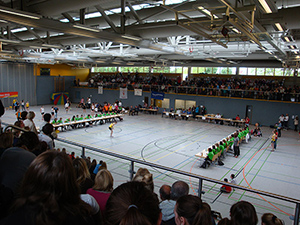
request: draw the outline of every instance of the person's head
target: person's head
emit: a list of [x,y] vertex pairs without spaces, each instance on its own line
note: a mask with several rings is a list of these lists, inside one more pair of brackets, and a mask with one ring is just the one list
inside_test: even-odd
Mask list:
[[177,181],[174,183],[173,184],[171,188],[171,198],[172,200],[176,200],[180,197],[186,195],[188,195],[189,191],[189,187],[187,183],[183,181]]
[[197,196],[191,195],[186,195],[179,198],[176,203],[174,211],[175,217],[175,221],[176,225],[205,225],[212,224],[211,208],[210,207],[207,203],[203,203],[201,199]]
[[95,183],[93,187],[94,190],[109,192],[111,192],[113,189],[113,182],[114,182],[113,178],[111,174],[108,170],[104,169],[103,169],[99,171],[98,172],[95,178]]
[[162,201],[165,200],[169,200],[171,197],[171,186],[169,185],[162,185],[160,189],[159,188],[160,197]]
[[42,131],[44,134],[49,136],[53,131],[53,125],[48,123],[44,125],[42,129]]
[[107,169],[107,165],[106,162],[102,162],[99,168],[98,169],[98,170]]
[[66,216],[71,214],[74,216],[80,214],[80,215],[87,214],[90,208],[87,204],[81,201],[79,194],[79,188],[76,182],[74,170],[70,158],[65,154],[55,151],[46,151],[38,156],[30,165],[25,175],[21,186],[20,197],[16,203],[16,208],[21,207],[27,204],[32,205],[38,205],[39,210],[36,213],[36,224],[54,224],[65,220]]
[[24,132],[20,137],[16,145],[18,147],[20,147],[25,149],[29,151],[33,151],[36,147],[37,148],[40,143],[38,136],[33,132],[29,131],[30,132]]
[[27,117],[27,119],[32,120],[34,119],[35,115],[36,114],[32,111],[29,111]]
[[278,218],[273,214],[271,213],[265,213],[261,218],[262,225],[283,225],[284,223]]
[[224,182],[228,182],[228,179],[226,178],[224,178]]
[[161,223],[161,215],[159,207],[159,201],[157,195],[145,187],[145,184],[142,182],[136,182],[132,181],[132,182],[123,183],[114,190],[111,194],[106,204],[106,225],[123,225],[127,224],[144,225],[156,225]]
[[254,206],[250,203],[246,201],[239,201],[231,206],[230,213],[232,225],[256,225],[258,221],[257,215]]
[[135,176],[134,175],[133,181],[143,182],[145,183],[147,188],[152,191],[154,190],[153,175],[147,170],[149,169],[143,168],[139,168]]
[[45,113],[43,117],[45,122],[49,123],[51,119],[51,114],[50,113],[46,113],[46,115]]
[[28,113],[27,111],[22,111],[21,114],[21,118],[22,120],[26,120]]
[[13,146],[13,135],[10,131],[9,133],[0,133],[0,149],[5,149],[9,148]]
[[235,178],[235,174],[231,174],[230,176],[232,180],[233,179]]
[[73,160],[73,166],[75,170],[75,174],[77,183],[79,184],[86,180],[88,178],[90,178],[90,174],[85,160],[81,158],[77,158]]

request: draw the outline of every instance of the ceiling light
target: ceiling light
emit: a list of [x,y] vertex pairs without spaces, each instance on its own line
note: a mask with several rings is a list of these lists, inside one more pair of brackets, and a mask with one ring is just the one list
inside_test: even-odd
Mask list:
[[41,16],[33,14],[25,13],[22,11],[16,10],[12,11],[11,9],[3,7],[1,7],[0,10],[0,12],[6,13],[18,16],[20,16],[28,18],[35,19],[37,20],[41,18]]
[[98,60],[94,62],[98,63],[105,63],[105,61],[101,60]]
[[4,20],[0,20],[1,23],[8,23],[8,22]]
[[210,18],[211,16],[212,15],[215,19],[219,18],[219,17],[213,14],[211,14],[211,12],[203,7],[201,6],[200,6],[197,8],[205,14],[209,16]]
[[81,25],[73,25],[73,27],[85,30],[96,32],[100,32],[102,30],[98,29],[97,29],[85,26]]
[[234,31],[236,33],[240,34],[241,33],[238,29],[234,28],[231,30]]
[[290,40],[286,35],[284,38],[286,42],[290,42]]
[[266,13],[272,13],[272,11],[266,1],[267,0],[259,0],[260,3],[264,9]]
[[279,31],[284,31],[280,23],[275,23],[275,25]]
[[121,37],[128,39],[137,41],[141,41],[141,38],[135,37],[134,36],[122,35]]
[[112,62],[112,64],[121,64],[121,62]]

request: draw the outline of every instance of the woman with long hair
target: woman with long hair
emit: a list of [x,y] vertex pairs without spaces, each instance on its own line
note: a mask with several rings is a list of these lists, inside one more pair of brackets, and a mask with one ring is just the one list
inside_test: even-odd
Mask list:
[[24,177],[19,196],[14,205],[12,214],[4,219],[1,224],[21,224],[25,225],[29,224],[44,225],[64,225],[68,224],[73,225],[91,225],[95,223],[91,216],[91,207],[80,199],[79,188],[76,182],[75,175],[71,160],[66,154],[55,151],[46,151],[37,157],[30,165]]
[[176,203],[174,211],[175,215],[175,221],[176,225],[213,225],[212,221],[211,210],[210,206],[206,203],[202,202],[202,201],[198,196],[190,195],[186,195],[179,198]]
[[87,165],[85,160],[81,158],[77,158],[73,160],[73,166],[75,170],[76,181],[79,186],[81,191],[80,193],[82,194],[86,194],[87,190],[93,186],[94,184],[93,180],[91,178]]

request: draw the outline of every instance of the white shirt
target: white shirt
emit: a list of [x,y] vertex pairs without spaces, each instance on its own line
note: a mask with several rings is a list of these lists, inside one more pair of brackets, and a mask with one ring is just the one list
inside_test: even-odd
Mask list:
[[43,133],[39,133],[41,134],[38,134],[39,141],[41,142],[43,141],[47,143],[49,149],[52,150],[53,150],[53,140],[48,136]]
[[289,121],[289,116],[285,116],[284,119],[284,121],[287,121],[285,122]]

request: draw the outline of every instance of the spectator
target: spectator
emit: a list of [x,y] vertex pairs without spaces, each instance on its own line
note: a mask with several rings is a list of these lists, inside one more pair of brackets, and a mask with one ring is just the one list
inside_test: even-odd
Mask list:
[[35,113],[33,111],[29,111],[27,117],[26,121],[25,119],[24,122],[25,127],[29,127],[29,130],[37,134],[38,134],[38,132],[36,128],[35,124],[33,120],[35,117]]
[[96,165],[94,170],[93,171],[94,174],[96,175],[98,172],[100,166],[102,165],[103,161],[101,160],[100,159],[99,164]]
[[0,159],[2,154],[6,149],[7,149],[13,146],[13,144],[14,138],[12,133],[0,133]]
[[261,218],[262,225],[284,225],[284,222],[275,216],[274,214],[270,213],[265,213]]
[[106,224],[109,225],[129,224],[140,225],[154,225],[161,224],[161,215],[159,207],[159,201],[157,195],[155,194],[147,188],[145,186],[143,182],[136,182],[128,182],[121,185],[114,190],[111,195],[107,202],[106,209]]
[[294,131],[298,131],[299,117],[297,116],[295,116],[294,121]]
[[143,168],[139,168],[135,176],[134,175],[133,181],[145,182],[143,183],[145,183],[147,188],[153,192],[154,191],[153,176],[148,170],[149,169]]
[[93,186],[94,185],[94,181],[91,179],[90,174],[88,168],[84,159],[80,158],[77,158],[73,160],[73,166],[75,170],[76,181],[80,188],[80,193],[82,194],[86,194],[87,190]]
[[[231,206],[230,211],[230,213],[231,219],[229,224],[236,225],[256,225],[258,222],[258,220],[255,208],[254,207],[252,204],[246,201],[239,201]],[[228,220],[228,218],[224,218],[218,223],[222,223],[222,221],[227,220]]]
[[[222,185],[220,189],[221,192],[224,193],[229,193],[233,190],[232,189],[230,186],[226,185]],[[228,184],[228,179],[226,178],[224,178],[224,182],[227,182]]]
[[161,208],[162,216],[162,221],[166,223],[164,224],[168,224],[168,220],[169,222],[172,218],[174,222],[174,204],[171,199],[171,186],[167,185],[162,185],[159,191],[161,200],[162,200],[159,205],[160,210]]
[[162,212],[162,217],[164,218],[168,218],[168,220],[163,221],[167,224],[172,225],[170,224],[175,224],[175,217],[174,210],[176,203],[176,202],[181,196],[188,195],[189,191],[189,187],[187,183],[183,181],[178,181],[174,182],[171,188],[171,199],[168,204],[166,204],[163,211]]
[[177,201],[174,212],[175,212],[175,219],[176,225],[212,225],[213,223],[212,221],[213,219],[211,215],[211,209],[209,205],[207,203],[203,203],[201,199],[197,196],[190,195],[186,195],[181,197],[177,200]]
[[76,184],[74,172],[71,161],[66,154],[55,151],[47,151],[36,158],[29,167],[25,175],[21,188],[20,195],[14,206],[13,213],[4,219],[1,224],[26,224],[24,225],[35,224],[43,225],[50,224],[54,224],[91,225],[95,224],[91,216],[91,207],[81,200],[80,198],[78,185]]
[[52,138],[51,139],[51,135],[53,131],[53,125],[49,123],[47,124],[45,124],[42,129],[42,133],[38,134],[38,137],[40,142],[45,141],[47,144],[49,150],[53,150],[54,146],[54,142]]
[[111,193],[113,190],[113,182],[114,182],[113,178],[111,174],[108,170],[104,169],[98,172],[95,178],[95,183],[93,187],[87,190],[87,194],[89,194],[95,198],[99,206],[102,213],[102,215],[104,215],[106,208],[106,203],[111,194]]
[[284,118],[283,123],[283,127],[286,129],[290,128],[289,127],[288,123],[289,121],[289,116],[287,113],[286,116]]

